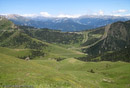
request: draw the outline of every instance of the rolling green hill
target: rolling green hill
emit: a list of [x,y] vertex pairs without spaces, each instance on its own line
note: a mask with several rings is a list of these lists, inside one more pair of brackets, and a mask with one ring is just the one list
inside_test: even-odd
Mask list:
[[17,27],[13,24],[14,23],[10,21],[5,18],[0,16],[0,31],[3,30],[10,30],[15,28]]
[[83,34],[79,32],[62,32],[57,30],[53,30],[45,28],[41,29],[30,28],[21,26],[18,27],[22,30],[20,31],[22,31],[26,34],[39,40],[44,41],[50,43],[63,44],[67,44],[65,45],[69,44],[67,45],[76,44],[80,45],[82,40],[83,40]]
[[[45,44],[44,43],[32,38],[29,36],[19,31],[16,31],[12,33],[13,34],[4,39],[0,45],[4,47],[17,48],[25,48],[36,49],[40,49],[44,46],[48,46]],[[0,36],[5,37],[7,36],[5,35],[9,35],[8,34],[4,35],[6,34],[4,32],[3,35]]]
[[[41,29],[39,30],[35,28],[31,27],[21,26],[17,26],[12,23],[12,25],[16,26],[16,28],[14,28],[10,25],[8,25],[8,26],[13,29],[6,30],[4,27],[1,29],[0,36],[0,46],[2,47],[6,47],[17,50],[21,51],[23,50],[31,52],[25,55],[21,56],[15,55],[18,57],[22,59],[26,59],[24,58],[29,57],[32,59],[55,59],[60,60],[72,57],[80,57],[86,55],[78,51],[68,49],[58,46],[56,45],[58,44],[51,44],[54,43],[60,43],[60,41],[62,41],[66,44],[73,44],[74,41],[78,41],[76,42],[79,43],[78,39],[75,40],[71,38],[73,38],[77,35],[79,37],[81,36],[75,33],[62,33],[59,31],[55,31],[47,29]],[[3,24],[6,25],[6,22],[10,22],[9,23],[11,22],[5,19],[6,18],[2,18],[1,22],[4,22],[5,20],[7,21]],[[66,41],[69,39],[70,39],[70,42]],[[65,35],[67,39],[64,39]]]
[[5,87],[9,85],[33,86],[35,88],[111,88],[109,87],[114,88],[116,87],[121,88],[129,88],[130,69],[130,65],[129,63],[121,62],[114,62],[116,63],[110,62],[84,62],[71,58],[66,59],[59,62],[58,62],[54,60],[33,60],[27,61],[19,59],[9,55],[1,54],[0,52],[0,85],[1,87]]

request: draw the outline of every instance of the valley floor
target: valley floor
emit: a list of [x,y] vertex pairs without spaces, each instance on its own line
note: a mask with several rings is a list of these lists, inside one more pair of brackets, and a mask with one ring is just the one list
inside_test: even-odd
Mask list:
[[[26,86],[29,86],[33,88],[130,88],[130,64],[125,62],[110,62],[106,61],[98,62],[84,62],[73,58],[69,58],[58,62],[55,60],[31,60],[27,61],[25,60],[19,59],[15,57],[3,54],[0,53],[0,88],[6,88],[10,85],[11,86],[18,85],[25,86],[23,88]],[[11,87],[9,88],[14,88],[12,87]]]

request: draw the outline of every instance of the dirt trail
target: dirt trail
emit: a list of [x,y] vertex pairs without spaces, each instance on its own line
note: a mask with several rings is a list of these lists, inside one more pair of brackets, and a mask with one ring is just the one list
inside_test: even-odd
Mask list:
[[107,36],[108,31],[110,28],[111,24],[110,24],[105,27],[105,31],[103,37],[100,39],[102,40],[106,38]]
[[88,32],[84,32],[83,34],[85,35],[83,36],[84,38],[82,42],[83,43],[85,43],[88,39]]
[[84,48],[88,48],[93,46],[107,37],[107,34],[111,26],[111,24],[110,24],[106,26],[105,29],[104,33],[101,39],[94,43],[90,45],[84,47],[80,47],[83,49]]

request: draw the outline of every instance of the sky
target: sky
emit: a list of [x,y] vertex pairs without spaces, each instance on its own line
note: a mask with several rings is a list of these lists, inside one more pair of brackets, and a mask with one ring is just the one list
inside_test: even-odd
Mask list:
[[60,17],[78,17],[82,15],[106,15],[123,16],[130,16],[130,0],[0,0],[0,14],[17,14],[25,16],[37,16],[39,15],[47,17],[51,17],[55,16]]

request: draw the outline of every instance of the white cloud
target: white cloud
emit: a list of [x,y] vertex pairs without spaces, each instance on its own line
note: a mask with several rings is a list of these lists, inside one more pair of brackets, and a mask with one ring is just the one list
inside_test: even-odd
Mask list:
[[123,15],[117,14],[112,14],[112,16],[121,16]]
[[[19,14],[20,16],[29,17],[35,17],[39,16],[48,17],[54,17],[65,18],[63,17],[72,18],[77,18],[81,16],[82,15],[77,14],[71,15],[67,14],[63,14],[55,15],[55,16],[50,14],[47,12],[40,12],[40,14]],[[8,14],[0,14],[1,15],[10,15]]]
[[125,16],[130,16],[130,14],[126,14]]
[[40,12],[40,15],[46,17],[51,17],[51,15],[47,12]]
[[100,10],[99,10],[98,14],[100,15],[104,15],[104,11]]
[[119,9],[121,10],[113,11],[113,13],[123,13],[128,11],[124,9]]
[[22,14],[21,16],[27,17],[31,17],[42,16],[47,17],[51,17],[51,15],[47,12],[40,12],[40,14]]
[[9,14],[0,14],[1,15],[7,16]]
[[[38,14],[18,14],[25,17],[35,17],[39,16],[48,17],[54,17],[65,18],[63,17],[72,18],[77,18],[83,15],[77,14],[66,14],[62,13],[64,14],[52,15],[47,12],[43,12],[45,11],[41,12]],[[123,13],[128,11],[124,9],[121,9],[116,11],[110,12],[112,13],[108,15],[117,16],[130,16],[130,14]],[[89,14],[91,15],[105,15],[103,10],[100,10],[94,13]],[[0,14],[3,15],[9,15],[7,14]],[[85,14],[84,13],[84,15],[85,15]]]
[[34,17],[38,15],[36,14],[23,14],[20,16],[29,17]]
[[56,17],[65,18],[63,17],[72,18],[77,18],[81,16],[82,15],[71,15],[65,14],[61,14]]
[[104,11],[100,10],[99,11],[92,14],[93,15],[104,15]]

